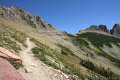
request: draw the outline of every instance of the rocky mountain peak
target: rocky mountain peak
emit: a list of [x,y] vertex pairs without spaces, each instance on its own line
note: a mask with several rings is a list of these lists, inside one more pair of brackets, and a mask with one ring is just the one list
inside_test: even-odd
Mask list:
[[99,24],[98,29],[105,32],[109,32],[109,30],[108,30],[106,25],[100,25]]
[[88,28],[85,30],[96,30],[105,32],[109,32],[109,30],[108,30],[106,25],[101,25],[103,24],[96,26],[98,25],[92,25]]
[[8,8],[6,7],[0,7],[0,17],[5,19],[9,19],[14,21],[18,21],[22,23],[25,23],[33,27],[34,28],[36,28],[38,30],[54,30],[54,28],[50,26],[49,25],[49,24],[44,21],[40,16],[32,16],[30,13],[26,12],[23,10],[19,8],[13,7]]
[[119,37],[120,37],[120,24],[115,24],[111,30],[110,29],[111,34],[115,35]]

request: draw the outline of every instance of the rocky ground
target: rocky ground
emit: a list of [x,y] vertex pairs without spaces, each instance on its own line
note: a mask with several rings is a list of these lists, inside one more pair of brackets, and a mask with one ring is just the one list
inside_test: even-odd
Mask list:
[[35,58],[31,51],[32,48],[36,46],[29,40],[29,39],[28,37],[26,41],[27,47],[28,48],[26,48],[20,52],[20,56],[23,62],[24,68],[21,68],[19,71],[23,76],[26,80],[41,80],[39,79],[44,80],[69,80],[67,75],[66,75],[60,71],[58,70],[52,69],[54,68],[49,67],[43,63],[39,60]]

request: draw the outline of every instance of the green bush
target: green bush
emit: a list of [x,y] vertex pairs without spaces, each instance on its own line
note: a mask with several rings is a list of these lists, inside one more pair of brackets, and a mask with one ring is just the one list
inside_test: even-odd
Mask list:
[[41,51],[43,50],[37,47],[36,47],[32,49],[32,52],[37,55],[37,53],[38,55],[40,51]]
[[9,61],[16,69],[20,69],[19,68],[24,66],[21,64],[16,63],[16,61],[11,59]]
[[42,61],[46,61],[45,55],[45,51],[40,48],[36,47],[32,49],[32,51],[35,55],[37,57]]
[[91,62],[88,60],[82,60],[81,59],[80,64],[91,70],[94,70],[95,69],[95,65]]
[[32,49],[32,51],[35,55],[35,56],[45,63],[46,64],[55,68],[55,69],[59,69],[58,68],[54,63],[50,62],[51,61],[47,59],[46,56],[51,54],[50,49],[46,48],[42,48],[36,47]]

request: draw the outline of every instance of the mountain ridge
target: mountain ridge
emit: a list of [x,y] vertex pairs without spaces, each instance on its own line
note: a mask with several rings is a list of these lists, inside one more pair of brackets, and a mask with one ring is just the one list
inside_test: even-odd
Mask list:
[[[41,17],[37,16],[32,16],[30,13],[26,12],[23,10],[19,8],[14,7],[8,8],[10,7],[0,7],[0,16],[5,18],[9,19],[9,18],[14,21],[17,20],[30,25],[34,28],[41,30],[39,29],[47,30],[51,30],[49,29],[53,30],[56,28],[53,28],[51,24],[49,24],[44,21],[43,20]],[[43,27],[40,27],[41,26]]]

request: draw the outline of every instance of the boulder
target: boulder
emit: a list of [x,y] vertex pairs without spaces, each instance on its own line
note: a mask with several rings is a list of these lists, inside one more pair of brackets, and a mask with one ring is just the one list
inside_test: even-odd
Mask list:
[[18,64],[22,64],[22,61],[19,56],[15,55],[15,53],[13,53],[8,50],[4,48],[0,47],[0,57],[4,58],[8,60],[12,60],[17,62]]
[[0,80],[26,80],[20,75],[22,74],[18,73],[16,69],[5,59],[0,57]]

